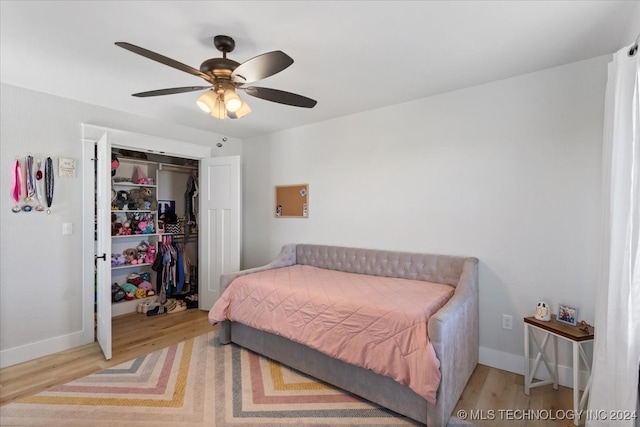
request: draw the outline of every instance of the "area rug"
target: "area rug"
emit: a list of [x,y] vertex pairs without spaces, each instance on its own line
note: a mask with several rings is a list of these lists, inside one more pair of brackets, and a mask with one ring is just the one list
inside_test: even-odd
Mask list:
[[[402,426],[419,425],[413,421],[234,345],[219,346],[212,332],[105,370],[4,406],[0,407],[0,426],[221,426],[326,426],[331,425],[354,426]],[[449,425],[469,425],[454,418]]]

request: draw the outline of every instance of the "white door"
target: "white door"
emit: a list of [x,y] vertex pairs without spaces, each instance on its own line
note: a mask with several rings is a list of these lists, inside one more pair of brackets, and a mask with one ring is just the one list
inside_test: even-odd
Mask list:
[[200,160],[199,196],[200,200],[199,227],[199,308],[208,311],[219,297],[219,279],[221,274],[239,270],[240,266],[240,249],[241,205],[240,160],[239,156],[231,156],[205,159]]
[[97,298],[97,340],[107,360],[112,358],[112,333],[111,292],[111,222],[110,218],[111,200],[110,170],[111,156],[111,148],[106,132],[97,143],[97,157],[96,196],[96,219],[97,223],[96,250]]

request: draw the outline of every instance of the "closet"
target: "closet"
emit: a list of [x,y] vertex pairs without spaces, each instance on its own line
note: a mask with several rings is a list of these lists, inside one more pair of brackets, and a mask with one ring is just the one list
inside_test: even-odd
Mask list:
[[[82,124],[83,161],[81,165],[83,177],[83,199],[85,207],[95,205],[95,209],[83,209],[83,254],[82,259],[83,281],[88,285],[83,296],[83,334],[92,341],[94,334],[107,360],[111,358],[112,336],[111,324],[112,316],[136,311],[140,301],[132,300],[121,303],[112,303],[112,284],[126,279],[131,274],[149,273],[144,279],[153,284],[158,278],[150,262],[143,261],[135,267],[111,266],[111,255],[136,247],[143,239],[156,244],[168,239],[183,245],[195,269],[191,279],[196,281],[199,310],[208,310],[219,297],[219,279],[221,274],[240,269],[241,188],[240,181],[240,157],[236,155],[215,157],[215,149],[208,146],[89,124]],[[166,233],[167,227],[157,210],[147,209],[146,200],[141,200],[132,212],[116,212],[112,209],[114,182],[113,177],[120,175],[126,178],[119,186],[145,190],[154,194],[156,200],[175,200],[175,209],[179,216],[184,216],[182,204],[186,185],[179,182],[188,180],[195,172],[198,184],[197,221],[196,227]],[[147,220],[141,228],[140,218],[136,218],[138,231],[145,229],[147,236],[117,237],[113,233],[113,213],[124,219],[127,213],[141,215]],[[121,153],[118,167],[128,167],[130,171],[118,171],[112,176],[112,152]],[[143,183],[136,182],[141,174],[145,179]]]
[[123,149],[113,149],[111,155],[111,260],[112,316],[135,312],[146,314],[153,302],[176,298],[187,308],[198,308],[198,208],[199,202],[198,161]]

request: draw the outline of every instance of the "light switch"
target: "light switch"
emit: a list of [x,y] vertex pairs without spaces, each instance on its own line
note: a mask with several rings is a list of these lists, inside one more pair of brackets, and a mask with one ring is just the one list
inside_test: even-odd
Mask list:
[[72,235],[73,233],[73,224],[71,223],[63,223],[62,228],[62,234],[65,235]]

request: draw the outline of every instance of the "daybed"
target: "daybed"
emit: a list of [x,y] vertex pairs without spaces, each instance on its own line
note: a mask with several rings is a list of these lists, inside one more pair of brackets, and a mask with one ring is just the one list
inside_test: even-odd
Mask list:
[[[276,259],[264,266],[222,275],[220,285],[222,296],[210,310],[209,319],[212,324],[219,323],[218,339],[223,345],[232,342],[432,427],[446,426],[458,400],[478,361],[479,342],[478,325],[478,259],[472,258],[305,244],[285,245]],[[362,292],[362,283],[378,286],[378,282],[392,290],[387,297],[396,301],[394,294],[402,296],[403,290],[410,295],[407,303],[389,302],[375,303],[383,306],[396,305],[383,314],[373,314],[368,323],[379,326],[372,337],[358,331],[345,338],[342,331],[350,331],[354,323],[370,311],[369,292]],[[410,329],[416,328],[417,335],[404,335],[406,327],[401,325],[389,338],[377,338],[395,325],[389,326],[383,321],[397,315],[404,317],[404,305],[413,307],[413,300],[423,300],[410,292],[424,292],[424,288],[439,294],[439,305],[424,309],[426,320],[413,322]],[[352,315],[336,314],[323,318],[326,309],[348,303],[347,297],[325,302],[326,285],[334,276],[339,277],[341,296],[356,286],[363,295]],[[350,358],[335,352],[352,343],[361,357],[378,349],[388,352],[374,357],[382,366],[351,362]],[[431,394],[422,390],[423,375],[432,379],[429,370],[422,366],[430,359],[435,359],[437,380]],[[285,295],[283,290],[265,290],[254,282],[260,278],[264,281],[290,280],[284,287],[294,290],[293,295]],[[300,336],[309,335],[324,337],[336,345],[329,351],[320,351],[312,341],[309,345]],[[249,309],[249,320],[240,320],[233,316],[242,312],[240,301],[244,301]],[[242,283],[249,284],[234,301],[231,291]],[[304,309],[291,305],[293,300],[302,302]],[[278,311],[287,316],[285,321],[276,316]],[[315,310],[317,314],[308,314],[309,305]],[[229,287],[234,280],[241,277],[233,286]],[[266,319],[252,316],[267,315]]]

